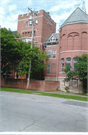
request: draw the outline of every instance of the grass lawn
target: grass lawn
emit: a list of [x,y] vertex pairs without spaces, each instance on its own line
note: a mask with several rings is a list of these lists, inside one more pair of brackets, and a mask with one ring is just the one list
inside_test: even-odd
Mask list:
[[8,88],[2,87],[1,90],[2,91],[15,92],[29,94],[36,93],[40,95],[47,96],[55,97],[62,98],[71,99],[75,100],[88,101],[87,97],[76,96],[70,95],[59,94],[47,92],[46,94],[46,92],[42,92],[30,90],[20,89],[12,88]]

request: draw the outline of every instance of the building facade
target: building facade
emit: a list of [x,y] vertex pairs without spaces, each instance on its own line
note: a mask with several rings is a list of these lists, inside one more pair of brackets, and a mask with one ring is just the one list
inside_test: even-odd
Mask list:
[[[65,67],[65,63],[69,63],[67,64],[71,65],[71,70],[75,70],[74,64],[77,62],[77,59],[75,59],[76,56],[80,56],[85,53],[88,53],[88,15],[82,10],[78,7],[74,10],[74,11],[65,21],[60,27],[59,29],[59,33],[55,33],[56,31],[56,24],[52,18],[50,17],[49,13],[45,12],[44,10],[40,10],[39,12],[36,11],[37,16],[34,17],[35,22],[34,29],[34,38],[33,40],[34,44],[42,50],[42,49],[49,55],[49,59],[45,60],[45,64],[47,68],[44,73],[46,82],[47,81],[59,81],[60,83],[59,90],[61,90],[65,91],[65,86],[69,86],[71,92],[79,93],[83,92],[81,90],[81,85],[78,79],[79,78],[74,79],[67,83],[64,83],[63,81],[66,76],[66,75],[63,70]],[[31,22],[29,22],[30,17],[31,19],[31,15],[29,12],[28,14],[20,15],[18,17],[18,21],[17,32],[21,34],[22,36],[22,40],[25,42],[31,42],[32,34],[32,26]]]
[[[71,65],[71,70],[75,70],[74,64],[77,62],[77,59],[75,59],[76,56],[80,56],[84,53],[88,53],[88,15],[82,10],[78,7],[75,10],[67,19],[61,26],[59,30],[58,39],[56,42],[58,41],[59,42],[55,44],[53,41],[52,43],[52,37],[55,42],[56,38],[54,35],[56,35],[56,34],[52,34],[49,38],[44,44],[45,48],[46,47],[45,51],[50,55],[50,58],[45,62],[47,66],[47,68],[45,76],[45,80],[58,81],[60,82],[60,88],[58,89],[65,91],[65,86],[69,86],[70,87],[70,91],[73,92],[78,93],[82,92],[81,89],[81,85],[77,78],[74,80],[69,81],[71,82],[65,83],[63,81],[66,76],[66,75],[63,70],[65,66],[65,63],[69,63],[67,64]],[[54,59],[53,56],[53,55],[55,55]],[[49,43],[46,42],[49,41]],[[54,51],[55,50],[57,51]]]

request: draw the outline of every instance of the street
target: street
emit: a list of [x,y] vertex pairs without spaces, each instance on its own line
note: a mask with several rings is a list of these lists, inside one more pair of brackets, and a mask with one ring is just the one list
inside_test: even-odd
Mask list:
[[88,103],[83,101],[69,100],[70,99],[57,98],[53,97],[43,96],[36,94],[28,94],[16,93],[0,91],[0,132],[88,132]]

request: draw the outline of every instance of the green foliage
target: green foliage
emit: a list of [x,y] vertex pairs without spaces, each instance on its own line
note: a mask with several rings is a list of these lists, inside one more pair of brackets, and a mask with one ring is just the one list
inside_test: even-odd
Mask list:
[[48,59],[49,57],[49,56],[45,54],[46,53],[40,51],[38,47],[34,47],[34,45],[32,49],[31,50],[31,45],[30,43],[26,43],[21,40],[20,38],[21,38],[20,34],[17,34],[19,33],[12,35],[14,34],[10,31],[12,30],[8,30],[5,28],[1,28],[1,30],[0,37],[2,42],[1,43],[1,66],[2,74],[5,75],[3,74],[9,75],[12,70],[14,70],[18,72],[20,76],[21,75],[28,74],[29,72],[28,68],[29,70],[30,63],[31,61],[31,67],[32,65],[31,70],[31,77],[33,78],[37,77],[35,76],[36,74],[38,78],[40,73],[41,75],[43,75],[43,71],[44,71],[46,67],[44,63],[44,59]]
[[84,93],[87,93],[87,65],[88,55],[86,54],[81,55],[83,56],[77,56],[74,58],[78,59],[77,63],[74,65],[76,69],[76,71],[71,71],[71,69],[70,65],[66,64],[65,63],[65,67],[64,71],[66,74],[66,79],[65,77],[64,82],[66,82],[71,81],[69,80],[73,78],[73,77],[78,75],[79,80],[81,81],[82,87]]
[[65,67],[64,72],[67,73],[70,71],[71,67],[69,64],[65,63]]
[[70,81],[70,79],[74,78],[72,77],[78,74],[74,71],[71,71],[71,66],[66,63],[65,62],[65,67],[64,71],[66,74],[66,79],[65,77],[64,82],[66,82]]
[[88,73],[87,68],[88,54],[84,54],[81,56],[76,56],[76,57],[78,60],[77,64],[75,64],[75,67],[77,68],[78,76],[79,74],[79,79],[81,82],[84,94],[85,93],[87,93],[87,71]]
[[67,85],[65,88],[66,92],[70,93],[69,92],[69,87]]
[[46,68],[45,64],[44,63],[44,59],[48,59],[49,57],[49,56],[45,54],[45,53],[38,49],[40,48],[33,46],[31,50],[31,46],[29,44],[27,47],[26,45],[26,49],[24,45],[24,47],[23,51],[24,49],[22,61],[20,62],[20,66],[19,75],[23,75],[24,73],[28,74],[29,72],[30,62],[31,64],[31,78],[34,79],[42,79],[43,81],[44,77],[43,73]]
[[1,66],[2,74],[6,73],[7,76],[11,71],[12,70],[16,70],[18,68],[19,62],[19,60],[20,62],[22,58],[21,55],[21,47],[22,47],[19,43],[19,39],[18,42],[16,36],[15,38],[12,32],[10,31],[12,30],[7,30],[6,28],[2,28],[0,29],[1,31],[0,35],[1,41]]

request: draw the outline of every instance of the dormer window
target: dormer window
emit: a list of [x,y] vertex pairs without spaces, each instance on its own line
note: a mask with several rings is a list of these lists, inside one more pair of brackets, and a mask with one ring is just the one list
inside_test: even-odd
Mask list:
[[50,40],[50,42],[53,42],[57,40],[52,36]]

